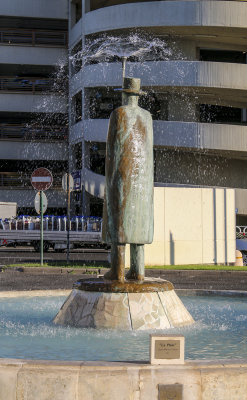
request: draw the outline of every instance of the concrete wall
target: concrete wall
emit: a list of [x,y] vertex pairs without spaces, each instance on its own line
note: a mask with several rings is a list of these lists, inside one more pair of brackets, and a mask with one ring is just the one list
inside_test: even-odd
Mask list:
[[179,147],[201,149],[210,149],[225,150],[233,152],[243,152],[247,151],[247,141],[246,143],[247,126],[243,126],[230,124],[196,123],[190,122],[183,122],[179,121],[154,121],[154,141],[155,145],[160,146]]
[[41,113],[46,112],[50,112],[65,113],[67,109],[67,99],[60,97],[62,96],[49,95],[51,96],[41,95],[36,94],[34,95],[25,93],[21,94],[9,94],[0,94],[0,110],[8,112],[37,112]]
[[[242,126],[230,124],[199,123],[193,122],[171,121],[163,121],[153,120],[154,140],[154,146],[160,146],[199,149],[210,149],[225,150],[233,152],[243,152],[247,151],[247,143],[246,139],[247,133],[247,126]],[[86,141],[106,142],[108,123],[108,119],[86,119],[84,122],[84,137]],[[76,138],[82,137],[82,128],[77,124],[72,127],[72,141]]]
[[[74,144],[81,141],[83,137],[83,122],[81,121],[72,126],[70,133],[70,143],[73,144]],[[90,138],[89,140],[91,140]]]
[[[223,27],[222,32],[225,26],[240,28],[246,28],[247,12],[246,4],[241,2],[219,1],[210,1],[210,3],[202,1],[159,1],[151,2],[128,4],[103,8],[99,10],[93,11],[86,14],[84,19],[85,29],[85,34],[95,33],[97,32],[123,28],[155,26],[157,27],[162,26],[173,27],[174,31],[178,27],[198,26],[207,27]],[[200,32],[203,33],[202,29]]]
[[52,142],[40,142],[30,141],[32,142],[24,141],[1,141],[0,152],[0,159],[25,160],[67,160],[67,147],[66,143],[62,143],[60,142],[56,143]]
[[[188,264],[223,264],[235,262],[235,251],[236,247],[235,232],[235,193],[234,189],[223,188],[169,187],[154,187],[154,236],[153,243],[149,245],[145,245],[145,265],[165,265]],[[104,194],[105,178],[85,168],[85,173],[84,178],[86,191],[95,196],[103,198]],[[129,244],[126,247],[126,266],[129,266]]]
[[69,46],[72,47],[78,42],[82,34],[83,29],[81,28],[83,27],[82,23],[82,19],[80,19],[72,28],[70,31],[69,38]]
[[[247,69],[247,65],[243,64],[217,62],[195,61],[172,61],[166,61],[144,62],[141,66],[141,71],[139,63],[127,63],[126,70],[126,76],[130,73],[141,78],[142,86],[160,86],[198,87],[234,89],[243,90],[247,90],[247,80],[246,75]],[[120,64],[116,63],[108,64],[104,67],[100,64],[91,65],[86,67],[83,74],[84,85],[88,87],[105,86],[113,86],[121,84],[121,69]]]
[[38,65],[55,65],[61,62],[65,62],[67,59],[67,50],[60,48],[40,46],[36,47],[21,45],[23,46],[5,45],[0,45],[1,57],[1,64]]
[[81,69],[79,72],[71,77],[70,84],[70,95],[73,96],[80,90],[83,84],[82,80],[83,74]]
[[[1,202],[16,202],[18,207],[33,207],[34,210],[34,200],[36,192],[34,189],[11,189],[8,188],[4,189],[0,189],[0,196]],[[48,200],[48,207],[66,207],[66,194],[62,189],[61,191],[57,190],[49,190],[45,193]],[[0,399],[1,400],[1,396]]]
[[[223,264],[235,262],[235,197],[234,190],[230,189],[196,188],[188,188],[154,187],[154,238],[153,243],[149,245],[145,245],[145,265],[209,264]],[[126,263],[128,266],[129,255],[127,252],[126,257]]]
[[16,16],[20,17],[47,18],[51,18],[66,19],[68,12],[68,0],[41,0],[43,1],[37,0],[13,0],[9,1],[1,1],[1,15],[14,17]]
[[158,400],[158,385],[178,384],[183,385],[183,400],[246,400],[247,386],[247,365],[246,360],[217,362],[190,361],[180,366],[151,366],[151,364],[98,362],[79,362],[33,361],[1,359],[0,366],[0,400],[93,400],[97,399],[108,400]]

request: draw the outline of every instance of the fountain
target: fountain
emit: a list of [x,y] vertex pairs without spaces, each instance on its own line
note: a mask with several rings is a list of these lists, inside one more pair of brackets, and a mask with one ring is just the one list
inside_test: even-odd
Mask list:
[[[143,265],[143,244],[152,239],[152,217],[151,208],[144,211],[150,216],[147,236],[140,234],[140,242],[136,239],[128,238],[118,243],[109,224],[113,220],[120,228],[125,226],[117,219],[121,214],[112,213],[111,194],[113,187],[109,186],[106,193],[106,200],[108,223],[105,219],[104,236],[106,241],[111,241],[113,248],[112,267],[106,278],[79,281],[55,318],[56,325],[49,322],[64,299],[54,300],[42,298],[38,303],[37,298],[40,294],[31,293],[31,298],[25,305],[21,297],[0,301],[1,319],[1,357],[14,357],[0,360],[0,399],[44,399],[63,400],[101,398],[115,400],[138,399],[142,400],[162,398],[161,391],[166,387],[182,386],[183,394],[176,398],[196,400],[246,399],[246,386],[247,368],[246,361],[233,361],[230,357],[246,356],[246,304],[244,300],[221,299],[214,308],[209,298],[190,300],[182,299],[197,321],[193,326],[182,326],[194,321],[175,293],[171,283],[161,280],[151,281],[145,280]],[[153,366],[148,363],[149,329],[168,328],[167,324],[178,327],[175,331],[185,335],[189,343],[186,364],[177,366]],[[123,272],[124,244],[129,241],[132,245],[130,270],[124,280]],[[134,84],[136,90],[140,95],[139,85],[134,79],[130,85]],[[117,330],[89,329],[91,328],[117,327]],[[17,295],[11,292],[0,297]],[[73,329],[74,326],[86,327],[86,329]],[[44,340],[40,348],[39,337]],[[127,80],[122,88],[127,90]],[[196,360],[190,361],[197,357],[205,361]],[[145,330],[137,333],[134,329]],[[146,185],[150,190],[150,181]],[[123,215],[123,223],[127,217]],[[22,293],[23,298],[28,293]],[[204,359],[211,359],[210,363]],[[108,362],[104,360],[121,362]],[[169,334],[173,331],[168,329]]]
[[[107,243],[111,243],[111,269],[105,274],[104,278],[84,279],[77,281],[73,290],[54,320],[54,324],[74,326],[84,328],[94,327],[98,329],[102,328],[133,329],[166,329],[171,327],[188,325],[194,323],[193,319],[176,294],[173,286],[170,282],[163,280],[144,280],[144,243],[152,243],[153,237],[153,140],[152,119],[150,113],[138,106],[139,95],[143,94],[140,89],[140,79],[123,77],[122,100],[122,106],[113,111],[110,117],[107,142],[106,163],[106,184],[104,208],[102,238]],[[130,243],[130,270],[124,278],[125,258],[125,247],[126,243]]]

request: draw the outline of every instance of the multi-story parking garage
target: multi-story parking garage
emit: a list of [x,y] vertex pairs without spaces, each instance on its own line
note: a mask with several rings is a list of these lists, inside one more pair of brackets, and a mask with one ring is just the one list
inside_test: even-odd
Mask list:
[[[67,168],[67,100],[64,94],[64,89],[54,77],[57,69],[67,62],[67,15],[68,5],[67,0],[27,0],[17,1],[2,1],[0,5],[0,47],[1,51],[0,64],[0,200],[17,202],[19,212],[33,212],[35,194],[30,181],[31,174],[34,169],[42,166],[50,169],[54,178],[53,188],[47,192],[49,210],[53,213],[66,207],[65,196],[61,189],[61,175]],[[61,88],[63,93],[61,97]]]
[[[69,19],[69,48],[72,56],[85,47],[86,43],[96,41],[99,37],[131,35],[135,32],[149,34],[171,46],[172,50],[164,59],[154,51],[145,62],[139,62],[138,57],[127,62],[126,73],[141,78],[142,86],[152,100],[152,104],[146,104],[154,118],[154,130],[155,182],[164,185],[181,185],[209,187],[227,187],[236,189],[236,204],[238,223],[247,223],[246,190],[247,164],[246,160],[247,140],[246,112],[247,96],[247,67],[246,62],[247,40],[247,3],[242,1],[182,1],[74,0],[70,2]],[[73,169],[81,165],[85,191],[81,196],[76,196],[77,205],[83,203],[86,208],[90,206],[93,213],[100,212],[104,183],[104,167],[105,147],[108,119],[110,112],[120,101],[114,89],[121,86],[121,63],[113,57],[108,64],[98,62],[73,65],[70,70],[70,93],[72,108],[70,142],[72,153],[76,154]]]
[[[1,162],[0,185],[1,201],[18,201],[19,211],[29,211],[33,204],[34,193],[29,180],[33,169],[42,166],[47,167],[52,171],[54,178],[53,189],[47,192],[50,211],[66,207],[64,195],[61,189],[61,176],[67,169],[66,162],[68,158],[66,108],[69,103],[70,154],[72,161],[69,168],[76,178],[76,190],[72,196],[73,212],[100,214],[103,205],[105,149],[108,119],[112,109],[121,103],[120,93],[114,90],[122,84],[122,70],[121,59],[114,55],[104,59],[81,59],[75,56],[81,53],[86,54],[87,45],[93,45],[92,56],[97,50],[96,43],[106,42],[110,36],[119,39],[135,35],[140,38],[141,45],[144,37],[163,44],[167,51],[157,51],[155,46],[143,57],[136,55],[127,59],[126,74],[141,78],[142,86],[148,94],[140,103],[152,113],[154,124],[155,186],[192,188],[199,187],[236,189],[237,222],[244,225],[247,221],[246,168],[246,110],[247,84],[246,80],[247,4],[243,1],[120,1],[68,0],[57,1],[26,0],[0,4],[1,17],[0,155]],[[69,102],[66,93],[66,81],[64,77],[54,85],[55,65],[64,64],[68,55],[67,42],[67,12],[69,19]]]

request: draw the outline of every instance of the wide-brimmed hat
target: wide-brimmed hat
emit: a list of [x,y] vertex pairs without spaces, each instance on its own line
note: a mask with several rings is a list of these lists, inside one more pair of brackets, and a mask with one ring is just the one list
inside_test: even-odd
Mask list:
[[138,95],[145,95],[146,93],[147,92],[143,92],[140,88],[141,80],[138,78],[123,77],[123,87],[115,90],[118,90],[126,93]]

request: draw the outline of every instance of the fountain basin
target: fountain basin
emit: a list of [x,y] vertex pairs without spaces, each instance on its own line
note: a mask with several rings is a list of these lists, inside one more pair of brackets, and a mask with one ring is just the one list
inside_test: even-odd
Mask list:
[[55,324],[65,326],[73,326],[79,328],[83,328],[135,330],[166,329],[193,324],[194,320],[181,301],[175,292],[173,286],[170,282],[159,279],[147,279],[142,283],[133,282],[129,281],[122,283],[115,281],[107,281],[101,278],[94,278],[92,279],[83,279],[76,282],[72,291],[53,321]]
[[[17,400],[81,400],[103,399],[108,400],[147,400],[159,398],[159,390],[162,385],[182,385],[182,400],[245,400],[247,391],[247,374],[246,317],[247,313],[246,292],[198,291],[178,291],[187,294],[181,298],[197,321],[194,325],[169,330],[169,333],[179,333],[185,336],[186,359],[184,365],[150,365],[148,361],[149,350],[149,331],[127,331],[84,329],[55,326],[51,320],[70,291],[36,291],[21,292],[0,292],[0,357],[9,357],[0,359],[0,399]],[[199,297],[192,293],[208,295]],[[116,360],[111,362],[105,360]]]
[[[141,330],[137,331],[125,330],[97,330],[93,328],[79,329],[72,327],[59,326],[52,323],[52,320],[71,291],[40,291],[10,292],[0,292],[0,357],[25,359],[56,360],[77,360],[128,361],[136,362],[149,360],[149,334],[161,331],[151,330]],[[185,335],[185,360],[192,359],[215,360],[224,358],[225,360],[247,358],[246,326],[247,314],[246,292],[234,292],[217,291],[210,293],[203,291],[198,291],[202,296],[194,296],[195,291],[182,291],[178,292],[186,307],[196,320],[195,324],[188,326],[168,329],[163,333]]]

